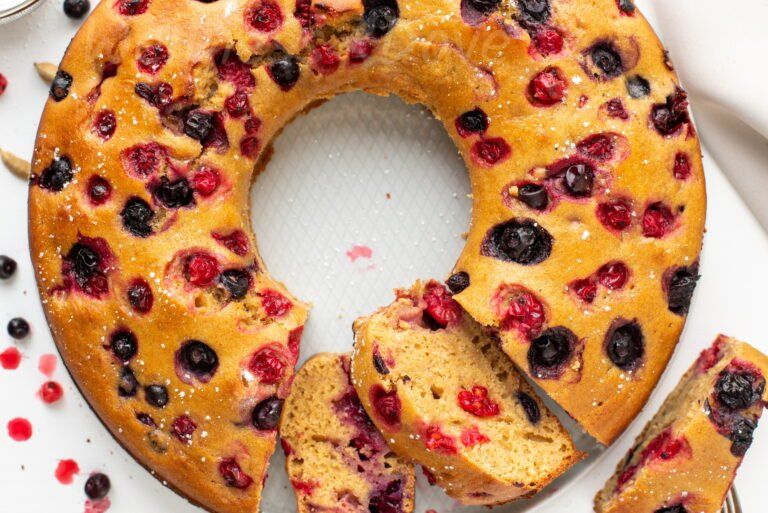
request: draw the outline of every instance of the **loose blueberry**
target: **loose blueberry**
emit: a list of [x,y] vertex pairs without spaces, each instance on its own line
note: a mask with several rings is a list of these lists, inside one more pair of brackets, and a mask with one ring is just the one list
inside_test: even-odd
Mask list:
[[222,272],[219,276],[219,282],[229,293],[231,300],[239,300],[245,298],[251,283],[251,279],[250,275],[246,270],[240,269],[230,269]]
[[99,500],[104,498],[109,493],[111,486],[110,480],[107,475],[100,473],[93,473],[87,480],[84,486],[84,490],[87,497],[92,500]]
[[263,431],[271,431],[277,428],[283,404],[283,400],[274,396],[266,399],[257,404],[252,413],[252,425],[257,429]]
[[697,266],[691,266],[689,267],[679,267],[667,273],[666,282],[666,288],[668,307],[670,311],[678,315],[683,316],[687,314],[689,309],[693,293],[699,278]]
[[380,38],[387,34],[394,27],[398,20],[399,14],[399,8],[396,0],[365,0],[364,5],[365,10],[364,15],[365,28],[367,33],[374,38]]
[[187,113],[184,123],[183,130],[185,134],[192,138],[202,142],[209,136],[213,127],[213,114],[199,109],[194,109]]
[[178,362],[184,371],[197,377],[207,381],[216,371],[219,365],[218,357],[215,351],[208,345],[201,341],[192,339],[183,343],[178,353]]
[[174,181],[170,181],[167,177],[163,176],[155,187],[153,193],[158,202],[167,208],[174,209],[185,207],[194,203],[193,191],[187,179],[185,178],[180,178]]
[[754,430],[757,427],[755,422],[749,419],[739,418],[734,421],[729,438],[732,442],[730,450],[733,455],[739,457],[743,457],[752,443]]
[[519,390],[515,396],[525,412],[530,423],[536,425],[541,419],[541,413],[537,402],[528,394]]
[[623,65],[621,56],[612,43],[605,41],[595,44],[589,51],[590,57],[595,66],[608,78],[612,78],[620,75],[623,71]]
[[575,163],[567,167],[563,176],[563,184],[567,192],[572,196],[578,198],[589,197],[592,193],[594,181],[594,170],[588,163]]
[[546,330],[539,336],[531,341],[527,356],[529,365],[534,376],[541,379],[558,378],[562,373],[564,364],[573,356],[573,347],[576,343],[576,335],[565,327],[554,327]]
[[469,274],[463,271],[452,274],[446,281],[446,285],[453,294],[457,294],[469,287],[470,283],[470,278]]
[[5,255],[0,255],[0,279],[6,280],[10,278],[15,274],[17,267],[17,262],[13,259]]
[[723,371],[715,384],[715,394],[718,402],[732,411],[744,410],[759,400],[764,387],[764,383],[756,388],[754,375],[746,373]]
[[110,338],[110,346],[113,353],[118,359],[125,363],[132,359],[136,355],[138,348],[137,338],[133,332],[127,329],[120,329],[112,334]]
[[60,191],[73,179],[74,175],[70,158],[66,156],[61,156],[54,159],[50,165],[42,171],[38,180],[38,185],[44,189],[56,192]]
[[154,218],[155,214],[147,202],[138,197],[131,197],[126,203],[120,214],[122,219],[123,226],[131,233],[136,236],[142,238],[147,237],[152,234],[153,230],[150,224]]
[[281,53],[268,65],[268,72],[270,76],[283,91],[289,91],[297,82],[300,75],[300,71],[298,59],[294,56],[289,54]]
[[135,375],[131,368],[127,366],[123,366],[120,371],[120,375],[118,385],[118,394],[122,397],[132,397],[136,395],[139,384]]
[[63,100],[68,96],[70,88],[73,82],[72,76],[64,70],[58,70],[51,84],[49,95],[54,101],[59,102]]
[[548,258],[552,249],[553,239],[549,232],[533,220],[516,218],[497,225],[490,229],[483,242],[481,249],[481,254],[507,262],[512,262],[524,265],[532,265],[540,263]]
[[644,354],[644,337],[640,325],[635,321],[625,321],[621,320],[615,322],[606,335],[605,348],[609,358],[616,366],[625,371],[631,371],[637,368]]
[[528,183],[518,187],[518,191],[517,198],[528,207],[540,211],[546,209],[549,204],[549,197],[546,188],[538,184]]
[[142,279],[134,279],[131,283],[128,289],[127,294],[128,302],[135,311],[142,314],[147,313],[151,310],[153,303],[153,294],[149,283]]
[[151,405],[160,408],[165,407],[169,401],[169,397],[167,389],[165,386],[157,384],[153,384],[144,387],[145,400]]
[[455,125],[457,131],[461,137],[468,137],[473,134],[482,134],[487,130],[489,122],[487,116],[482,109],[476,107],[475,109],[465,112],[456,118]]
[[30,330],[30,326],[28,322],[24,319],[20,317],[17,317],[10,320],[7,326],[7,331],[10,336],[15,339],[19,340],[24,338],[29,335]]
[[518,6],[519,12],[517,19],[523,27],[529,29],[537,25],[544,24],[550,19],[551,11],[549,0],[518,0]]
[[630,97],[637,99],[646,97],[651,93],[651,87],[649,81],[640,75],[635,75],[628,78],[626,84],[627,90]]

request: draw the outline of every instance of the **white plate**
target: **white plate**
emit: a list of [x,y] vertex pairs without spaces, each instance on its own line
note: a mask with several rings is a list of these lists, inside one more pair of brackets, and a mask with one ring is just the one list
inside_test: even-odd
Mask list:
[[[468,178],[453,146],[440,125],[420,108],[407,106],[398,100],[354,94],[330,102],[292,123],[277,141],[275,157],[252,189],[253,220],[261,249],[272,274],[284,280],[292,291],[314,304],[303,342],[302,358],[321,350],[350,350],[352,319],[392,300],[392,288],[407,285],[416,278],[445,277],[459,253],[469,217]],[[53,377],[65,385],[65,400],[51,408],[34,396],[45,377],[36,369],[39,356],[56,352],[42,314],[26,249],[26,185],[7,173],[0,173],[0,252],[18,258],[19,273],[10,283],[0,283],[0,327],[11,317],[21,314],[33,323],[33,337],[17,345],[25,357],[18,371],[0,371],[0,513],[79,512],[84,508],[83,482],[90,472],[101,469],[112,478],[112,513],[200,511],[158,483],[117,445],[89,409],[60,365]],[[501,512],[584,513],[591,511],[592,499],[641,428],[696,355],[720,331],[743,338],[768,352],[768,338],[762,316],[768,309],[768,239],[723,176],[715,162],[706,157],[710,204],[702,278],[681,345],[645,411],[613,447],[597,455],[548,488],[539,498],[497,509]],[[0,146],[28,157],[47,90],[32,68],[32,61],[57,61],[77,26],[64,17],[59,3],[49,3],[28,18],[0,29],[0,70],[11,82],[0,102]],[[768,453],[768,428],[762,425],[737,479],[746,513],[763,512],[760,484],[766,474],[761,465]],[[295,508],[284,471],[281,453],[273,459],[263,506],[264,513],[292,512]],[[457,505],[419,478],[416,513],[433,507],[440,513],[471,510]],[[13,442],[4,431],[7,420],[18,416],[30,419],[35,431],[28,442]],[[59,459],[74,458],[82,469],[71,486],[60,485],[53,476]],[[351,261],[346,253],[358,244],[371,248],[372,256]],[[0,351],[13,344],[6,336],[0,343]]]

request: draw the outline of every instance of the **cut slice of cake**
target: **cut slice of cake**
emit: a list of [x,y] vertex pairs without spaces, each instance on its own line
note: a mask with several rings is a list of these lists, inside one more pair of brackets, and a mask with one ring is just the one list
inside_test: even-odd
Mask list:
[[703,352],[640,435],[634,445],[595,500],[595,511],[599,513],[714,513],[719,512],[737,469],[752,441],[753,433],[766,402],[765,377],[768,372],[768,358],[748,344],[720,335],[711,347]]
[[411,513],[413,509],[415,480],[413,466],[399,459],[389,448],[366,414],[349,379],[349,355],[321,353],[308,360],[296,375],[290,395],[285,402],[279,428],[282,445],[286,455],[287,472],[296,495],[298,513],[326,511],[341,513]]
[[409,290],[400,290],[394,303],[355,323],[355,346],[352,363],[353,382],[363,405],[394,451],[401,456],[419,463],[449,495],[465,504],[493,505],[532,495],[583,457],[555,416],[549,412],[493,340],[466,314],[441,284],[431,281],[426,283],[418,282]]

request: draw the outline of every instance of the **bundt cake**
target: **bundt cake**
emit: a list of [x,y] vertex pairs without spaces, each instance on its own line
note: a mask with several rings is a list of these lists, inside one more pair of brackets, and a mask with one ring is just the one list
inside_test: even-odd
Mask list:
[[91,406],[115,436],[141,463],[192,501],[217,512],[256,511],[282,399],[286,396],[307,307],[270,276],[255,247],[248,217],[249,186],[273,137],[294,117],[319,100],[358,89],[425,104],[445,125],[469,167],[475,205],[467,243],[450,281],[460,303],[480,324],[498,329],[504,350],[597,439],[610,443],[642,406],[676,343],[696,280],[705,209],[704,183],[697,139],[687,111],[687,100],[655,35],[630,0],[112,0],[100,3],[72,41],[53,80],[35,145],[29,203],[30,246],[43,305],[62,357]]
[[768,358],[750,345],[721,335],[709,349],[705,350],[685,375],[644,430],[595,501],[595,512],[600,513],[718,513],[738,468],[753,439],[753,433],[768,399],[765,386],[768,369]]
[[430,477],[452,497],[465,504],[493,505],[532,495],[579,460],[582,455],[574,446],[569,435],[537,397],[532,389],[490,337],[463,311],[442,284],[432,281],[416,283],[410,290],[400,290],[394,303],[355,323],[355,342],[351,375],[362,404],[395,452],[422,465]]
[[349,378],[350,356],[322,353],[309,359],[296,374],[291,393],[285,401],[279,427],[280,441],[286,455],[286,468],[297,499],[297,513],[332,511],[342,513],[411,513],[413,509],[415,477],[413,467],[392,453],[382,437],[368,417],[359,400]]

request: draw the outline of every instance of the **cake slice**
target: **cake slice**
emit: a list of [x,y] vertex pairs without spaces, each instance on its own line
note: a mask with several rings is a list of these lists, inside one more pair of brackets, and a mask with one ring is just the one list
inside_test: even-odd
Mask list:
[[748,344],[720,335],[711,347],[703,352],[643,431],[613,476],[595,499],[595,512],[600,513],[714,513],[719,512],[737,469],[752,441],[753,432],[768,398],[765,389],[765,377],[768,372],[768,358]]
[[393,304],[355,322],[355,346],[352,362],[353,383],[364,407],[395,452],[422,465],[428,475],[452,497],[465,504],[493,505],[532,495],[583,457],[574,446],[570,437],[554,415],[549,412],[492,339],[465,313],[441,284],[417,282],[410,290],[399,290]]
[[308,360],[296,375],[290,395],[285,402],[279,428],[288,474],[296,495],[298,513],[320,512],[353,513],[411,513],[413,509],[415,476],[412,465],[404,462],[393,454],[366,414],[349,380],[350,356],[322,353]]

